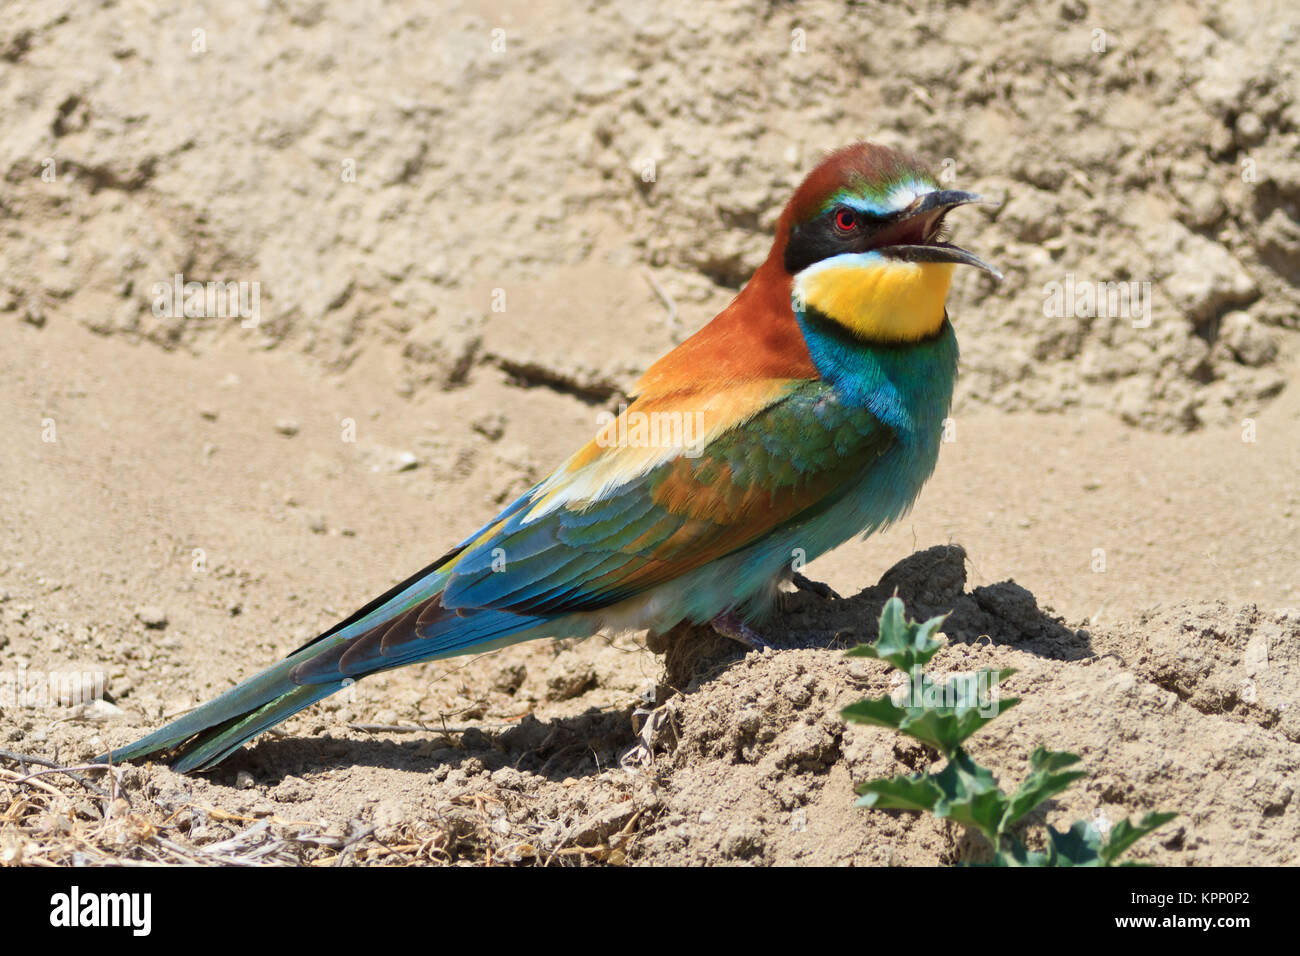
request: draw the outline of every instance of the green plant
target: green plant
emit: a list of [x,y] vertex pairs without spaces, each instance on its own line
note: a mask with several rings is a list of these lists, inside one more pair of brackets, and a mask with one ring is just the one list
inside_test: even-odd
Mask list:
[[1020,699],[994,697],[989,691],[1015,672],[1011,669],[989,670],[955,676],[939,685],[923,670],[943,644],[935,636],[947,615],[919,623],[904,618],[904,604],[896,595],[886,603],[881,613],[878,641],[850,649],[849,656],[880,658],[907,675],[907,697],[901,706],[889,697],[863,699],[841,711],[846,720],[893,728],[938,751],[948,761],[943,770],[869,781],[858,786],[859,806],[884,810],[925,811],[979,830],[994,848],[993,865],[1041,866],[1112,865],[1135,841],[1177,816],[1173,813],[1148,813],[1135,825],[1126,818],[1111,827],[1105,837],[1091,821],[1077,821],[1064,833],[1047,826],[1047,852],[1029,850],[1011,831],[1014,825],[1086,773],[1072,767],[1081,760],[1076,754],[1037,747],[1030,756],[1029,773],[1014,794],[1003,793],[990,771],[976,763],[962,746],[965,740],[1001,713],[1018,703]]

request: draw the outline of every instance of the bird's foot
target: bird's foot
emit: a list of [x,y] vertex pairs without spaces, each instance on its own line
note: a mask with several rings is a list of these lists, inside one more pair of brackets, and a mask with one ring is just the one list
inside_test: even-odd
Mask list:
[[791,582],[796,588],[816,595],[826,600],[841,600],[840,596],[825,583],[813,581],[797,572],[791,576]]
[[718,633],[743,645],[750,650],[760,653],[764,650],[822,648],[842,645],[846,638],[851,638],[852,630],[839,630],[789,631],[779,638],[769,638],[744,621],[735,612],[725,612],[712,619],[711,625]]
[[750,650],[760,652],[764,649],[774,649],[772,644],[759,632],[741,619],[735,612],[724,612],[713,619],[711,624],[715,631],[724,636],[740,643]]

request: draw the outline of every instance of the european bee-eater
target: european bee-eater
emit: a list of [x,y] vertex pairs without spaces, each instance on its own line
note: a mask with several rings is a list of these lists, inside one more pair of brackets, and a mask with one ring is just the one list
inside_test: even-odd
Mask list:
[[111,756],[116,761],[171,751],[178,771],[211,768],[250,739],[362,676],[399,666],[497,648],[535,638],[589,636],[602,629],[665,631],[683,621],[706,623],[753,646],[761,641],[761,617],[800,566],[858,534],[872,532],[904,516],[933,470],[956,376],[958,347],[944,307],[954,264],[972,265],[1000,277],[993,267],[943,239],[945,215],[956,206],[980,200],[972,193],[942,189],[914,157],[877,144],[856,144],[831,153],[801,184],[779,218],[770,254],[734,300],[706,326],[649,368],[634,389],[635,401],[559,468],[448,553],[260,674]]

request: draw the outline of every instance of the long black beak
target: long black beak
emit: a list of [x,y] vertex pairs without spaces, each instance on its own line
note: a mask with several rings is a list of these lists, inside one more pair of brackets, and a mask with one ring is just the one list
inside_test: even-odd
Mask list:
[[[921,243],[893,244],[882,247],[877,247],[875,251],[890,258],[915,262],[946,262],[970,265],[985,271],[1000,281],[1003,277],[1002,273],[996,268],[968,251],[949,243],[936,241]],[[960,205],[975,203],[998,205],[996,201],[986,200],[974,193],[954,190],[939,190],[925,194],[894,215],[896,222],[902,222],[922,216],[941,216],[948,210]]]
[[997,201],[987,200],[975,193],[955,190],[939,190],[925,194],[898,213],[899,218],[908,218],[935,210],[946,210],[963,204],[977,204],[1000,205]]
[[937,242],[933,244],[892,246],[876,250],[885,257],[913,262],[945,262],[970,265],[985,271],[1000,281],[1004,275],[995,267],[966,250],[948,243]]

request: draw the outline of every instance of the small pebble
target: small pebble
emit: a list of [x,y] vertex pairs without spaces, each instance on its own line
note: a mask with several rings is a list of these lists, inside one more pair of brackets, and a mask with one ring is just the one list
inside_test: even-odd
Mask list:
[[136,618],[149,629],[161,629],[166,627],[168,623],[168,618],[166,613],[161,607],[150,605],[137,607],[135,611]]

